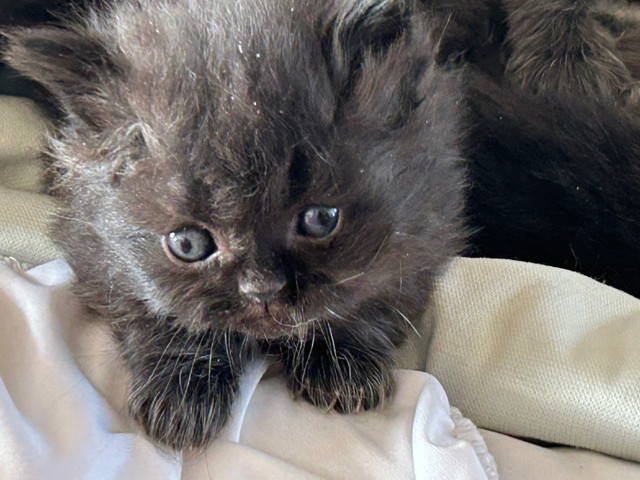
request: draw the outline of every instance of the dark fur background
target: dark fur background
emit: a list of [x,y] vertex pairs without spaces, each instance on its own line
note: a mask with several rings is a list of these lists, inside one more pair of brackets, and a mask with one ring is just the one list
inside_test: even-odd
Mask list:
[[487,0],[480,2],[430,2],[445,32],[438,57],[441,64],[466,65],[465,126],[464,154],[469,160],[470,189],[466,207],[474,233],[467,255],[511,258],[573,269],[640,297],[640,281],[638,277],[640,222],[640,124],[638,120],[638,76],[640,64],[640,8],[632,1],[549,0],[544,2]]
[[[51,154],[58,178],[53,191],[66,205],[53,231],[78,276],[77,292],[94,312],[110,322],[132,376],[130,410],[154,441],[176,448],[204,446],[226,420],[241,370],[256,356],[269,355],[282,361],[292,390],[323,407],[353,412],[379,404],[392,389],[393,352],[427,302],[434,277],[463,246],[462,197],[467,183],[467,222],[472,233],[466,254],[515,258],[575,269],[640,296],[640,282],[636,280],[639,194],[637,96],[637,8],[629,3],[579,0],[385,1],[171,1],[125,0],[64,26],[11,31],[6,57],[16,69],[48,88],[63,116],[59,138],[52,141]],[[183,265],[166,255],[162,238],[186,225],[204,226],[212,232],[220,253],[204,262]],[[316,205],[340,208],[340,227],[327,239],[307,239],[295,230],[301,214]],[[262,287],[284,285],[265,306],[242,293],[247,282]]]

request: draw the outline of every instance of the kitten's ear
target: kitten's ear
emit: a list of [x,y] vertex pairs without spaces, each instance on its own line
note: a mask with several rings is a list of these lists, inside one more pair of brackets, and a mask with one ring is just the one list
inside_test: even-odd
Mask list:
[[98,112],[97,101],[100,97],[100,79],[108,75],[112,76],[118,72],[113,58],[99,41],[83,31],[52,27],[25,29],[14,29],[2,33],[6,38],[3,55],[7,63],[23,75],[39,83],[54,95],[58,105],[65,114],[79,118],[90,126],[94,126],[100,119],[94,115]]
[[392,43],[404,34],[409,26],[413,4],[412,0],[348,0],[341,2],[331,2],[320,26],[323,43],[323,51],[330,68],[334,83],[342,91],[347,90],[367,52],[383,55]]

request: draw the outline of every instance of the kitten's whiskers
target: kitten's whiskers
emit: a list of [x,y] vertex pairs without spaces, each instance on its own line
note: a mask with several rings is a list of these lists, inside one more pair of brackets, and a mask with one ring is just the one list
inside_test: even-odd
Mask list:
[[[312,330],[312,337],[310,342],[310,346],[308,348],[308,354],[306,355],[306,359],[304,363],[301,376],[303,380],[307,375],[308,367],[313,350],[315,343],[316,330],[314,327]],[[305,344],[301,340],[299,343],[300,347],[299,350],[302,354]]]
[[230,337],[229,339],[230,333],[229,329],[225,329],[223,333],[223,338],[224,346],[227,358],[229,359],[230,368],[232,372],[234,372],[236,368],[230,348],[229,343]]
[[348,319],[340,315],[334,311],[329,308],[330,307],[325,307],[326,310],[332,315],[337,318],[346,322],[348,322]]
[[180,380],[179,382],[183,392],[183,395],[180,406],[184,405],[187,400],[187,396],[189,389],[190,382],[194,372],[196,362],[199,358],[200,352],[204,338],[202,334],[196,350],[194,353],[192,361],[190,366],[188,375],[186,380],[186,384],[182,387],[182,376],[180,376]]
[[436,43],[436,45],[434,51],[438,51],[440,47],[444,37],[446,31],[450,24],[451,20],[453,16],[453,12],[448,15],[445,25],[443,27],[439,37]]
[[417,335],[420,339],[422,336],[417,329],[413,324],[408,318],[408,317],[393,305],[389,303],[387,303],[387,305],[399,314],[402,318],[411,328]]
[[386,234],[381,243],[374,254],[374,255],[367,265],[365,271],[369,269],[370,266],[374,264],[383,248],[389,238],[389,234]]
[[364,275],[367,272],[363,271],[361,272],[342,279],[332,284],[334,285],[334,286],[343,284],[360,277]]
[[330,323],[326,322],[325,324],[327,328],[328,336],[330,340],[330,352],[334,362],[337,366],[338,362],[338,359],[336,346],[335,341]]
[[160,356],[157,361],[151,373],[145,382],[141,389],[145,389],[151,383],[155,376],[166,354],[177,336],[181,331],[181,329],[177,328],[169,340]]

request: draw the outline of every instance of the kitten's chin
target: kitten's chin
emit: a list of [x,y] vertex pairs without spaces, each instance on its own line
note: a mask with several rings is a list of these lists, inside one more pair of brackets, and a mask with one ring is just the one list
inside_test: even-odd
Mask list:
[[294,337],[302,339],[307,337],[309,329],[309,322],[298,323],[285,306],[278,303],[273,304],[253,304],[245,308],[242,315],[232,323],[231,328],[250,337],[270,340],[285,337]]

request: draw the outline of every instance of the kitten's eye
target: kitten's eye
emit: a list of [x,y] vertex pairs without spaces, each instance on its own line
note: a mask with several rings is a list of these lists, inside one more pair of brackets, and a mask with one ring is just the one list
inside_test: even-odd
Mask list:
[[166,237],[166,244],[170,252],[178,259],[185,262],[194,262],[203,260],[216,252],[217,247],[213,238],[209,231],[200,227],[189,226],[170,233]]
[[340,214],[339,209],[331,207],[317,206],[308,209],[299,216],[297,227],[299,235],[315,238],[323,238],[332,234],[337,228]]

